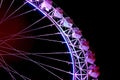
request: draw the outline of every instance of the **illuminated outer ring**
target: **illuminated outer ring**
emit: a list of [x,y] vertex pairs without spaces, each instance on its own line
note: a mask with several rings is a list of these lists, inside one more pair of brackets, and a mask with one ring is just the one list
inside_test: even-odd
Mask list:
[[[30,0],[26,0],[26,2],[27,2],[38,10],[46,16],[56,27],[60,32],[63,38],[64,39],[67,46],[69,50],[71,56],[72,66],[72,73],[68,73],[72,75],[72,80],[89,80],[88,69],[88,62],[85,61],[85,54],[86,54],[84,50],[82,48],[78,47],[80,45],[80,41],[77,39],[73,38],[70,36],[68,35],[72,35],[72,29],[68,28],[69,29],[63,29],[64,27],[57,22],[52,16],[51,18],[51,14],[48,14],[49,12],[44,11],[39,8],[40,7],[35,4],[35,3],[28,1]],[[57,6],[53,4],[52,7],[53,11],[56,7],[53,6]],[[63,19],[66,17],[68,17],[64,12],[65,16],[64,14]],[[94,80],[99,80],[97,79],[91,79]],[[74,25],[74,27],[78,27],[76,26]]]

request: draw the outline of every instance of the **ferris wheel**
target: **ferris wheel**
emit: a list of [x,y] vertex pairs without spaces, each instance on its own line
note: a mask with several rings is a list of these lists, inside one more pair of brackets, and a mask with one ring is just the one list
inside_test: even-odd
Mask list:
[[0,3],[0,80],[98,80],[99,74],[100,76],[99,68],[100,67],[95,64],[96,58],[95,59],[95,54],[91,49],[90,51],[89,41],[86,40],[82,34],[82,31],[75,25],[73,20],[57,5],[51,0],[1,0]]

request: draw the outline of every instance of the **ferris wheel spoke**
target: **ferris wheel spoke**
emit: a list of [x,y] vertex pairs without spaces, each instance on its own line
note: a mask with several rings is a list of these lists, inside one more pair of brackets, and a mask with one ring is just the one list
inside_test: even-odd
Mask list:
[[[14,55],[12,54],[19,55],[23,54],[26,55],[59,55],[57,54],[62,55],[69,55],[71,53],[69,52],[56,52],[42,53],[38,53],[40,52],[33,53],[27,52],[20,50],[18,50],[6,43],[7,46],[0,46],[0,48],[1,48],[14,51],[14,53],[10,53],[9,51],[9,54],[8,52],[4,50],[0,50],[0,52],[7,53],[8,53],[8,54],[0,54],[0,55],[4,55],[2,56],[7,55]],[[21,54],[18,54],[19,51]],[[17,54],[16,52],[17,50]]]
[[51,36],[60,35],[60,32],[58,32],[54,33],[44,34],[32,36],[28,36],[18,35],[18,37],[24,38],[23,39],[27,37],[36,38],[42,37]]
[[[29,60],[29,57],[25,54],[26,52],[25,51],[21,51],[16,49],[10,45],[6,43],[6,44],[9,48],[6,49],[17,51],[16,52],[18,53],[14,54],[16,53],[11,53],[4,51],[5,52],[9,55],[9,54],[13,56],[18,57],[23,59],[26,58],[24,59],[28,58]],[[4,48],[6,48],[5,46]],[[19,54],[19,55],[18,56],[18,54]]]
[[16,36],[18,34],[13,34],[11,35],[3,37],[7,39],[3,40],[1,40],[2,42],[1,41],[0,46],[6,42],[7,41],[8,41]]
[[23,52],[25,51],[18,50],[13,47],[7,43],[5,41],[4,45],[5,44],[4,46],[0,46],[0,47],[4,49],[9,50],[16,52],[16,51],[19,52]]
[[31,80],[31,79],[21,74],[14,69],[10,66],[7,64],[6,63],[7,67],[3,66],[4,69],[8,72],[9,72],[10,77],[11,75],[12,80],[17,80],[14,75],[16,74],[17,75],[24,80]]
[[[38,62],[30,58],[22,58],[25,59],[28,61],[30,61],[36,64],[40,67],[47,71],[48,72],[56,77],[61,80],[64,80],[62,78],[53,72],[48,69],[49,68],[56,70],[64,73],[71,74],[73,73],[66,71],[62,69],[57,68],[46,64]],[[47,66],[48,68],[46,68]]]
[[1,44],[0,42],[0,45],[9,40],[10,40],[17,36],[27,29],[31,27],[37,23],[39,22],[47,16],[43,16],[43,17],[39,19],[32,24],[23,29],[17,33],[15,34],[9,35],[11,36],[3,41],[2,42]]
[[[56,75],[56,74],[55,74],[46,68],[44,67],[43,66],[45,66],[57,70],[57,71],[65,72],[65,73],[71,74],[70,72],[48,65],[36,61],[30,58],[28,56],[25,56],[25,54],[23,53],[22,56],[20,55],[20,56],[16,55],[13,54],[13,56],[15,56],[32,62],[38,65],[41,67],[42,64],[42,68],[43,68],[52,74],[54,74],[54,76],[59,77],[60,80],[62,80],[63,79]],[[21,54],[21,53],[20,53]]]
[[[37,65],[45,70],[56,77],[61,80],[64,80],[51,71],[40,64],[42,64],[44,63],[40,63],[32,59],[27,56],[23,55],[25,56],[21,56],[20,54],[20,56],[13,54],[13,56],[20,58],[24,60],[26,60],[34,63],[37,64]],[[13,70],[12,72],[14,72]],[[11,55],[12,55],[12,54],[11,53]],[[44,65],[45,65],[46,64],[44,64]],[[15,71],[15,73],[16,73],[16,72]],[[19,73],[19,75],[20,75],[20,74]]]
[[31,79],[21,74],[14,69],[10,66],[9,66],[11,70],[11,72],[17,75],[23,79],[24,80],[31,80]]
[[38,9],[32,9],[30,10],[29,10],[25,12],[19,14],[11,17],[10,19],[13,19],[27,14],[36,10]]
[[60,32],[55,33],[45,34],[34,36],[37,37],[42,37],[49,36],[60,35]]
[[[69,52],[55,52],[43,53],[38,53],[40,52],[33,53],[27,52],[20,50],[17,51],[19,52],[26,55],[69,55],[71,53]],[[17,52],[12,53],[14,52],[11,53],[9,51],[9,54],[0,54],[0,55],[4,56],[9,55],[14,55],[12,54],[18,55],[22,55],[17,53]],[[12,48],[1,46],[0,45],[1,48],[9,50],[13,50],[14,51],[14,49]],[[7,53],[8,53],[8,52],[4,50],[0,50],[0,52]]]
[[17,33],[17,35],[20,34],[31,27],[39,22],[45,18],[47,16],[43,16],[43,17],[39,19],[33,23],[23,29]]
[[2,21],[7,15],[14,2],[16,0],[12,0],[8,8],[3,16],[4,17],[0,20]]
[[[31,30],[23,31],[25,30],[36,24],[38,22],[45,18],[46,17],[43,17],[37,21],[29,26],[25,28],[19,32],[15,34],[10,35],[0,38],[1,39],[0,42],[3,41],[4,42],[10,40],[12,39],[10,38],[14,39],[13,36],[15,37],[18,37],[20,33],[21,34],[22,34],[34,31],[46,28],[54,25],[55,24],[51,24],[37,28]],[[5,38],[5,40],[1,40],[4,39]],[[51,33],[51,35],[52,35],[52,34]],[[17,38],[17,39],[18,39],[19,38]],[[1,42],[1,44],[2,44],[2,43]]]
[[51,24],[47,25],[36,28],[29,30],[21,32],[20,34],[22,34],[30,32],[35,31],[46,28],[54,25],[55,24]]
[[42,65],[41,64],[43,63],[39,63],[33,60],[32,61],[30,60],[32,62],[36,64],[40,67],[44,69],[46,71],[59,79],[60,80],[64,80],[59,76],[57,75],[53,72],[46,68]]
[[25,79],[30,80],[32,79],[28,79],[30,78],[24,76],[20,74],[10,66],[7,64],[2,56],[0,56],[0,61],[3,63],[2,66],[3,64],[2,68],[3,68],[8,72],[12,79],[12,80],[16,80],[16,79],[13,74],[13,73],[18,75],[22,78],[24,79],[22,80],[27,80]]
[[3,69],[6,70],[12,79],[12,80],[16,80],[16,79],[9,69],[10,68],[5,67],[7,66],[2,66]]
[[[24,54],[21,53],[19,53],[23,55],[21,56],[22,55],[17,56],[19,55],[13,55],[15,56],[26,60],[31,61],[35,63],[40,66],[42,66],[40,65],[48,67],[48,65],[41,63],[39,63],[30,58],[23,53]],[[50,68],[60,71],[68,73],[70,72],[68,72],[58,68],[52,67],[54,66],[49,66]],[[61,80],[63,79],[61,78],[46,68],[45,67],[41,67],[43,68],[52,74],[57,77]],[[18,50],[15,51],[20,52]],[[11,46],[10,45],[10,47],[11,47]]]
[[11,35],[7,36],[5,36],[0,38],[0,42],[2,42],[7,39],[10,38]]
[[0,35],[5,35],[7,36],[0,37],[0,41],[3,41],[9,39],[13,36],[17,34],[9,34],[8,36],[8,33],[2,32],[0,32]]
[[0,3],[0,9],[3,3],[3,0],[1,0]]
[[15,78],[10,71],[7,64],[2,56],[0,54],[0,60],[2,63],[2,68],[5,69],[13,80],[17,80]]
[[47,59],[56,61],[66,63],[68,64],[72,62],[64,60],[51,57],[40,55],[33,54],[34,56],[41,57]]
[[[49,65],[39,62],[36,63],[36,60],[35,63],[39,65],[43,65],[42,66],[50,68],[64,73],[71,74],[73,74],[69,71],[66,71],[62,69]],[[34,62],[34,61],[33,60],[33,62]]]
[[43,54],[44,56],[44,54],[51,55],[58,55],[58,54],[62,55],[60,54],[65,55],[69,55],[71,53],[69,52],[51,52],[47,53],[29,53],[32,54],[38,55],[41,54],[39,55]]
[[[10,39],[12,36],[12,38],[18,36],[17,35],[18,34],[11,34],[7,35],[9,33],[0,33],[1,34],[7,34],[5,35],[7,36],[0,37],[0,41],[6,41]],[[15,35],[16,35],[16,36],[15,36]]]
[[[44,38],[31,36],[25,36],[23,37],[18,38],[8,39],[10,40],[8,41],[13,40],[26,39],[28,39],[39,40],[52,42],[61,43],[67,43],[65,41],[52,39]],[[3,44],[3,43],[2,42],[2,44]]]
[[20,57],[21,56],[23,58],[28,57],[26,56],[24,51],[18,50],[8,44],[6,44],[10,47],[4,47],[0,46],[1,48],[14,51],[15,52],[9,52],[4,50],[0,50],[0,52],[4,53],[5,54],[0,54],[2,56],[11,56]]
[[43,38],[35,38],[35,39],[47,41],[52,42],[62,43],[66,43],[67,42],[56,40]]
[[26,5],[27,2],[26,2],[20,6],[14,11],[9,15],[1,21],[0,20],[0,24],[6,21],[7,20],[19,10],[25,5]]
[[11,53],[7,51],[3,50],[0,50],[0,52],[2,52],[0,55],[3,56],[13,56],[17,54],[18,55],[20,54],[15,53]]
[[[45,53],[33,53],[25,52],[20,50],[18,50],[22,52],[21,53],[29,56],[30,55],[59,55],[57,54],[62,55],[60,54],[64,55],[68,55],[70,53],[68,52],[57,52]],[[8,52],[10,53],[6,52],[8,51],[0,50],[0,52],[6,53],[7,54],[4,54],[0,53],[1,56],[7,56],[12,55],[10,56],[15,55],[22,55],[17,53],[13,52],[15,53],[12,53]],[[2,47],[3,48],[11,50],[10,48]],[[70,64],[72,64],[72,62],[67,62]]]
[[7,54],[1,54],[1,56],[7,56],[5,55],[9,56],[13,56],[24,60],[31,59],[27,56],[23,54],[25,53],[18,53],[20,52],[16,53],[12,54],[14,53],[10,53],[6,51],[0,50],[0,52],[3,52]]
[[53,39],[41,38],[37,38],[33,36],[34,37],[31,37],[27,36],[29,37],[25,37],[23,38],[32,39],[40,40],[52,42],[62,43],[66,43],[67,42],[63,41]]
[[[12,39],[10,40],[22,39],[31,38],[40,39],[38,38],[44,39],[46,38],[40,38],[42,37],[53,36],[60,35],[59,31],[58,33],[57,31],[56,33],[44,34],[33,36],[26,36],[18,35],[17,38]],[[18,37],[19,37],[19,38],[18,39]],[[50,40],[50,39],[49,38],[49,40]]]

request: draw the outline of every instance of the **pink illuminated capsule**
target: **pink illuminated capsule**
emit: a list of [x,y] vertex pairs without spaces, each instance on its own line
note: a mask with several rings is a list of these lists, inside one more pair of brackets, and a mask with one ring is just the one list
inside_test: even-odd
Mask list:
[[100,74],[99,69],[99,67],[95,65],[90,65],[89,68],[88,75],[94,78],[98,78]]
[[31,2],[33,2],[33,0],[28,0]]
[[95,64],[94,63],[96,59],[95,60],[95,55],[92,51],[88,50],[85,55],[85,61],[91,64]]
[[41,3],[40,8],[42,9],[46,9],[44,10],[48,11],[52,9],[52,2],[53,4],[52,0],[45,0]]
[[55,8],[53,15],[54,17],[59,18],[63,18],[63,11],[60,7],[56,7],[58,8]]
[[28,0],[31,2],[39,1],[41,0]]
[[95,71],[91,70],[87,73],[92,77],[94,78],[98,78],[100,74],[100,72],[99,71]]
[[89,42],[85,39],[84,38],[80,40],[80,44],[81,43],[79,47],[86,51],[90,50],[89,49]]
[[35,0],[39,2],[41,0]]
[[99,67],[95,64],[91,64],[88,69],[91,70],[98,71],[99,69]]
[[78,39],[80,39],[82,36],[82,31],[78,29],[80,28],[75,27],[77,28],[73,28],[73,30],[72,37]]
[[73,24],[73,20],[69,17],[66,17],[62,19],[61,22],[62,26],[69,28],[72,28]]

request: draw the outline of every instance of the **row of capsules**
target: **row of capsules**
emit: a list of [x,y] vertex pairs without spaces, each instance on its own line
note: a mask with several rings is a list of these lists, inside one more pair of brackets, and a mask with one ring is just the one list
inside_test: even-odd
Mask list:
[[74,38],[78,40],[79,40],[79,48],[83,50],[84,50],[85,54],[85,62],[89,63],[88,70],[88,75],[92,77],[97,79],[98,78],[100,74],[99,70],[99,66],[96,65],[95,62],[96,61],[95,54],[94,52],[90,50],[89,43],[86,39],[82,37],[83,35],[82,36],[82,31],[77,27],[73,27],[73,20],[69,17],[65,17],[65,18],[63,17],[64,11],[59,7],[54,8],[54,9],[53,8],[52,3],[53,5],[53,1],[51,0],[42,0],[42,3],[41,0],[30,0],[30,2],[41,2],[39,5],[40,9],[45,11],[48,12],[49,12],[52,8],[53,10],[53,11],[51,15],[51,17],[61,19],[58,21],[60,21],[59,25],[69,28],[72,30],[72,35],[71,33],[72,37],[73,38]]

